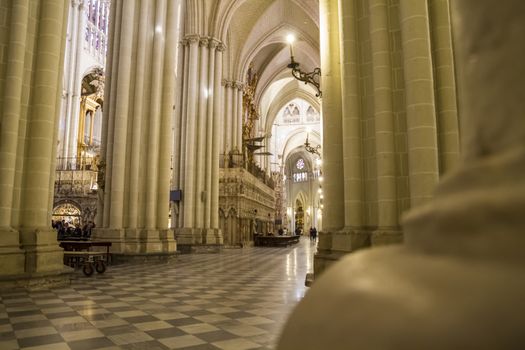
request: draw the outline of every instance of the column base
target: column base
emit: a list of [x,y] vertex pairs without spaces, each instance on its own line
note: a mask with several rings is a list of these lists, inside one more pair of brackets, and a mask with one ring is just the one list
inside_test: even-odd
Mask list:
[[59,247],[57,239],[57,232],[50,228],[33,228],[29,229],[20,229],[20,238],[21,246],[25,251],[25,273],[46,273],[54,271],[62,271],[64,268],[63,249]]
[[173,258],[177,253],[177,244],[174,238],[173,230],[169,229],[97,229],[93,231],[92,240],[97,241],[108,241],[112,243],[110,250],[113,263],[135,262],[140,263],[152,261],[159,261],[164,262]]
[[320,274],[343,256],[354,251],[371,246],[371,236],[370,232],[361,230],[344,229],[339,231],[323,231],[319,233],[318,253],[315,254],[314,259],[314,277],[309,280],[312,281],[320,275]]
[[177,240],[177,247],[179,252],[183,254],[196,253],[216,253],[220,252],[223,246],[223,237],[220,229],[211,229],[189,228],[177,228],[175,231],[175,236]]
[[20,240],[18,231],[11,228],[0,228],[0,276],[4,277],[14,275],[21,275],[25,273],[25,252],[20,247]]
[[0,231],[0,290],[4,290],[16,288],[23,288],[32,290],[67,285],[69,284],[74,271],[63,264],[63,250],[60,248],[56,239],[56,231],[47,228],[39,229],[29,229],[18,231],[11,228],[2,228]]
[[370,238],[372,247],[388,245],[399,244],[403,243],[403,233],[400,228],[396,229],[379,229],[373,232],[372,233]]
[[61,270],[42,272],[17,274],[5,276],[0,276],[0,291],[5,291],[20,288],[31,290],[35,290],[46,289],[54,287],[60,287],[69,285],[74,274],[75,273],[73,269],[64,265]]

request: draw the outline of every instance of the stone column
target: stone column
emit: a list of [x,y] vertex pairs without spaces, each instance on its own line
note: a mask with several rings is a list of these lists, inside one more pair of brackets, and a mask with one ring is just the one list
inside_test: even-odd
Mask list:
[[81,97],[81,88],[82,78],[80,69],[83,47],[85,31],[85,17],[83,14],[84,3],[77,0],[72,2],[75,7],[76,17],[75,22],[76,28],[72,40],[76,42],[72,59],[69,63],[71,67],[70,73],[72,73],[69,89],[69,102],[66,117],[69,122],[69,127],[67,131],[67,139],[65,141],[67,149],[65,152],[65,157],[77,157],[78,140],[79,120]]
[[[321,26],[322,109],[323,119],[323,171],[326,180],[323,185],[325,195],[323,227],[320,237],[315,267],[316,274],[344,254],[369,246],[390,243],[399,243],[402,239],[399,218],[404,210],[423,204],[430,199],[441,173],[453,166],[457,145],[454,141],[457,131],[454,126],[456,116],[455,107],[453,69],[447,10],[449,5],[438,0],[434,0],[433,18],[429,18],[427,1],[411,0],[396,2],[381,0],[325,0],[320,2]],[[439,159],[448,164],[441,170]],[[437,112],[442,123],[437,127]],[[439,81],[434,80],[434,72],[439,75]],[[442,102],[436,106],[435,98]]]
[[[132,113],[132,127],[131,134],[132,134],[130,158],[130,178],[129,195],[127,223],[126,227],[137,227],[139,223],[139,192],[141,161],[140,155],[142,146],[141,141],[142,127],[142,114],[138,113]],[[146,52],[151,49],[151,43],[148,43],[147,37],[148,27],[148,22],[152,8],[148,2],[144,1],[140,5],[137,44],[137,67],[135,77],[135,81],[136,87],[134,91],[133,106],[133,111],[140,111],[144,109],[144,104],[146,72],[146,68],[150,65],[147,61]]]
[[331,180],[325,182],[323,189],[326,197],[330,199],[325,202],[325,216],[327,224],[326,231],[336,231],[341,229],[345,226],[344,207],[344,185],[343,178],[338,176],[344,172],[343,163],[343,141],[341,131],[343,127],[342,119],[341,74],[338,54],[329,56],[328,52],[340,52],[339,38],[340,34],[337,21],[339,14],[337,1],[331,0],[320,0],[321,16],[321,27],[327,29],[321,35],[321,52],[322,58],[321,62],[323,94],[322,108],[323,120],[323,171],[326,178]]
[[231,141],[232,139],[231,148],[232,150],[236,148],[242,152],[237,142],[238,140],[237,135],[240,131],[239,130],[239,126],[238,122],[239,122],[238,100],[239,96],[238,91],[238,83],[234,81],[232,84],[232,119],[231,117],[232,123],[232,129],[231,127],[232,132]]
[[205,204],[204,217],[204,229],[210,229],[211,219],[211,196],[212,174],[213,170],[212,165],[212,161],[214,157],[214,153],[220,151],[217,149],[213,150],[213,136],[214,122],[213,122],[215,110],[215,104],[214,102],[217,97],[215,87],[215,72],[216,68],[215,63],[216,51],[219,41],[215,39],[211,39],[209,43],[209,57],[208,62],[209,66],[208,75],[208,106],[206,119],[206,148],[205,183],[204,190],[205,194],[204,199]]
[[173,231],[168,229],[168,218],[161,214],[169,212],[169,199],[171,168],[172,167],[171,160],[173,152],[171,148],[173,144],[173,136],[174,132],[173,124],[175,108],[175,96],[176,80],[174,75],[176,71],[176,59],[179,54],[179,48],[178,43],[182,25],[181,20],[182,14],[178,12],[182,6],[182,0],[176,1],[168,1],[167,5],[166,42],[171,44],[165,46],[165,57],[163,71],[163,82],[161,115],[159,136],[160,140],[159,145],[160,150],[159,161],[159,177],[157,193],[157,210],[161,215],[157,215],[157,221],[156,225],[164,231],[166,235],[174,235]]
[[[173,165],[173,179],[172,179],[175,189],[186,189],[185,182],[186,169],[179,165],[183,164],[187,151],[187,145],[186,138],[188,123],[186,118],[182,117],[187,115],[188,107],[188,97],[189,89],[186,87],[189,82],[188,80],[189,76],[189,53],[189,40],[185,38],[181,42],[183,54],[183,62],[182,66],[184,69],[181,77],[181,81],[178,85],[181,90],[180,93],[180,107],[177,114],[175,116],[175,141]],[[173,227],[184,227],[185,200],[178,202],[178,208],[177,221],[173,223]],[[187,194],[183,193],[183,197]]]
[[109,209],[108,228],[120,230],[123,226],[124,206],[125,167],[127,154],[126,146],[129,105],[131,88],[130,90],[132,71],[132,54],[133,38],[134,16],[136,6],[135,1],[131,2],[123,3],[116,1],[114,5],[121,8],[122,16],[119,23],[116,23],[117,29],[114,35],[119,36],[119,45],[118,68],[115,72],[115,87],[111,87],[114,93],[110,98],[114,101],[114,109],[104,115],[108,118],[113,127],[108,139],[108,154],[106,155],[108,170],[108,178],[106,178],[106,190],[107,200],[104,200],[104,206]]
[[17,227],[17,222],[13,220],[13,214],[19,211],[15,206],[16,199],[15,195],[20,196],[15,188],[16,164],[20,156],[18,148],[20,131],[24,132],[24,129],[20,130],[24,100],[24,74],[25,56],[28,49],[27,44],[28,27],[30,7],[29,0],[13,3],[11,8],[10,35],[6,42],[2,42],[2,46],[7,50],[6,74],[1,77],[1,83],[5,86],[9,86],[1,97],[2,107],[1,111],[0,146],[0,247],[0,275],[23,274],[25,270],[25,264],[24,251],[20,249],[19,234]]
[[[355,1],[342,1],[338,18],[340,27],[339,42],[342,60],[346,63],[341,65],[341,105],[343,117],[343,158],[346,159],[344,170],[347,175],[344,182],[345,212],[345,226],[355,232],[359,232],[364,222],[364,213],[363,206],[364,202],[363,179],[361,122],[360,94],[358,81],[359,77],[358,71],[359,65],[358,52],[359,45],[357,31],[356,5]],[[326,19],[327,23],[332,18],[333,23],[338,20],[331,16]],[[326,160],[323,158],[323,173],[325,173]],[[332,220],[326,217],[325,211],[322,218]],[[328,139],[324,133],[323,140]],[[325,208],[328,203],[325,200]]]
[[[521,175],[525,168],[525,119],[522,114],[525,109],[525,90],[523,84],[525,77],[525,65],[521,58],[525,52],[525,43],[520,37],[525,27],[525,3],[518,1],[509,1],[507,6],[500,7],[490,1],[456,1],[453,9],[455,36],[456,61],[458,65],[458,78],[461,119],[463,162],[438,188],[435,200],[430,204],[412,211],[406,218],[405,225],[407,245],[416,249],[440,254],[505,261],[523,261],[525,218],[522,213],[525,206],[525,178]],[[486,28],[494,28],[490,37],[486,36]]]
[[196,131],[197,109],[198,96],[197,85],[198,69],[197,65],[198,61],[198,41],[199,39],[197,35],[187,36],[188,46],[184,48],[189,51],[188,56],[188,70],[187,85],[186,113],[180,117],[186,124],[186,151],[184,155],[184,162],[180,164],[184,171],[183,204],[184,208],[183,215],[183,227],[190,228],[194,226],[195,198],[195,190],[196,186],[195,181],[195,170],[193,164],[196,160],[195,136]]
[[224,83],[226,96],[225,101],[225,112],[224,123],[225,135],[223,144],[224,150],[225,155],[227,155],[229,151],[233,149],[232,132],[233,127],[232,122],[232,108],[233,104],[232,87],[232,82],[226,79]]
[[219,43],[216,50],[215,57],[215,64],[214,93],[215,95],[213,109],[214,113],[213,126],[213,140],[212,145],[213,157],[211,167],[212,174],[211,179],[211,228],[216,229],[220,229],[219,222],[219,161],[221,145],[221,140],[225,133],[225,125],[223,113],[223,93],[224,89],[222,87],[222,69],[223,53],[226,48],[223,43]]
[[195,207],[194,211],[195,223],[195,227],[204,228],[205,202],[206,193],[205,192],[205,170],[206,159],[209,155],[206,152],[206,131],[208,124],[207,113],[209,94],[208,75],[209,67],[208,63],[209,53],[209,39],[206,37],[201,37],[199,43],[199,74],[197,99],[198,103],[197,126],[196,138],[197,148],[196,157],[193,161],[195,164],[196,187],[195,196]]
[[[39,284],[66,282],[63,254],[56,241],[56,233],[50,226],[51,220],[56,150],[58,116],[61,103],[61,90],[65,44],[66,22],[68,9],[64,1],[52,0],[41,3],[22,0],[1,5],[1,10],[7,17],[10,35],[1,39],[0,44],[6,56],[6,68],[0,76],[0,82],[4,87],[0,102],[1,109],[0,148],[0,285],[4,288],[15,286],[27,286],[40,279]],[[4,279],[9,274],[11,278]]]
[[244,86],[242,82],[237,82],[236,88],[237,98],[237,122],[236,120],[237,128],[237,134],[233,136],[235,136],[237,141],[236,142],[238,148],[241,153],[243,152],[243,139],[242,141],[243,135],[243,116],[244,118],[243,109],[243,88]]
[[[94,240],[111,240],[113,253],[116,260],[145,259],[167,259],[174,254],[176,248],[173,231],[168,229],[168,217],[171,143],[175,77],[174,61],[177,54],[178,39],[176,35],[178,3],[172,1],[162,0],[153,3],[147,0],[130,1],[118,0],[112,3],[115,21],[111,39],[113,43],[110,59],[113,71],[109,97],[104,113],[108,121],[104,131],[106,144],[102,156],[106,164],[105,200],[102,206],[105,214],[103,226],[94,232]],[[132,50],[135,41],[139,50]]]
[[523,83],[525,79],[525,42],[522,38],[525,27],[525,3],[520,0],[509,0],[503,5],[492,0],[455,0],[453,6],[455,59],[458,68],[459,104],[461,109],[463,162],[439,184],[435,197],[426,204],[411,211],[405,220],[406,246],[378,248],[347,256],[322,276],[313,286],[291,316],[283,332],[278,349],[403,349],[519,349],[525,341],[523,303],[525,288],[525,217],[522,212],[525,205],[525,130],[525,91]]
[[[29,0],[14,3],[11,9],[11,20],[9,25],[12,29],[8,40],[5,44],[7,51],[6,74],[2,78],[4,84],[10,88],[4,90],[2,111],[2,126],[0,130],[0,193],[0,226],[3,230],[9,230],[13,225],[12,220],[15,189],[15,182],[18,141],[23,100],[24,66],[27,44],[28,24],[30,7]],[[7,234],[2,231],[2,236]]]
[[[151,84],[149,113],[147,120],[147,129],[148,135],[147,140],[147,152],[149,155],[146,162],[146,188],[153,189],[146,191],[145,229],[154,229],[157,225],[157,212],[158,185],[159,175],[158,171],[160,154],[166,150],[161,150],[159,140],[161,121],[161,107],[163,103],[169,103],[173,104],[173,100],[163,101],[162,95],[167,87],[165,83],[171,84],[175,77],[166,81],[163,78],[166,52],[166,32],[167,28],[166,21],[167,0],[159,0],[155,9],[155,34],[153,40],[153,54],[151,60]],[[170,199],[164,199],[169,202]],[[174,74],[174,71],[169,76]]]
[[[315,257],[314,269],[316,274],[323,270],[342,253],[334,253],[334,251],[350,250],[351,238],[346,232],[342,232],[345,226],[345,186],[344,179],[341,175],[344,171],[344,152],[358,152],[359,148],[353,150],[343,148],[343,106],[353,108],[349,105],[344,105],[341,88],[345,89],[344,94],[352,95],[351,85],[341,84],[341,70],[340,59],[346,57],[344,52],[341,56],[329,53],[340,52],[340,30],[338,20],[340,14],[337,0],[320,0],[320,17],[321,27],[326,29],[321,31],[321,69],[322,73],[321,84],[323,92],[322,110],[323,118],[323,173],[326,180],[323,184],[323,191],[326,199],[323,214],[326,220],[323,231],[319,233],[318,252]],[[357,143],[352,138],[354,131],[347,135],[349,142],[353,145]],[[347,120],[351,125],[355,120]],[[290,229],[295,230],[294,225]]]
[[396,152],[392,92],[392,73],[390,41],[390,35],[388,25],[388,0],[369,0],[370,24],[372,66],[373,74],[375,141],[377,170],[377,177],[378,227],[372,236],[372,245],[388,243],[401,240],[401,232],[399,224],[399,216],[397,207]]
[[460,149],[459,138],[455,67],[452,46],[452,39],[449,0],[430,0],[429,4],[430,24],[432,44],[435,88],[437,92],[435,96],[438,133],[439,153],[440,175],[455,168],[458,162]]
[[[220,118],[220,113],[222,59],[217,60],[217,48],[223,44],[215,38],[195,34],[185,36],[195,40],[194,48],[190,42],[189,47],[184,47],[188,53],[187,60],[188,68],[187,81],[184,85],[182,111],[177,117],[186,137],[186,151],[184,156],[175,156],[181,161],[173,166],[184,169],[183,179],[178,180],[184,195],[179,206],[179,215],[183,215],[183,220],[177,223],[175,229],[178,245],[181,250],[214,249],[222,244],[222,237],[218,228],[218,219],[216,224],[212,224],[212,218],[218,210],[218,201],[219,133],[222,129],[217,126],[216,119]],[[185,147],[181,147],[174,152],[178,153]],[[213,196],[217,197],[215,205]],[[199,42],[200,48],[195,44]]]
[[434,85],[427,1],[413,0],[400,1],[401,36],[403,45],[404,73],[406,96],[406,109],[408,145],[409,179],[411,207],[415,207],[424,203],[431,199],[439,177],[438,151],[434,91]]
[[[78,31],[84,32],[80,26],[81,8],[82,4],[77,0],[72,0],[70,3],[71,8],[69,12],[70,16],[68,17],[70,32],[69,44],[66,43],[67,51],[65,70],[65,86],[63,87],[65,92],[65,108],[61,111],[64,122],[64,128],[63,133],[60,138],[61,144],[61,157],[68,157],[69,151],[69,144],[71,124],[74,115],[73,112],[74,96],[78,97],[78,93],[74,90],[75,82],[78,78],[76,74],[77,66],[77,61],[80,59],[78,55],[79,51],[77,48],[77,44],[81,45],[83,41],[78,41]],[[64,162],[64,166],[67,166],[67,162]]]

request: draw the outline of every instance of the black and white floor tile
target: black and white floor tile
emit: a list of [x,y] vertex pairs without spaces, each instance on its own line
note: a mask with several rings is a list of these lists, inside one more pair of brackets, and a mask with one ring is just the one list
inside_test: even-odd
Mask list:
[[0,349],[62,350],[121,349],[182,349],[191,350],[218,349],[228,350],[273,349],[277,339],[289,313],[306,292],[305,275],[311,271],[315,244],[304,238],[299,244],[286,248],[259,248],[225,249],[219,254],[205,254],[183,255],[170,264],[151,264],[110,266],[104,274],[85,277],[79,270],[69,287],[30,292],[14,290],[0,293]]

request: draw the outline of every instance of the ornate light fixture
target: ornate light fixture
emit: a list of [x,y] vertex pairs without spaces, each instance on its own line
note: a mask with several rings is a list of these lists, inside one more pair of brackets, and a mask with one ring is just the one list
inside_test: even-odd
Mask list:
[[305,141],[304,146],[307,152],[314,154],[316,154],[320,157],[321,155],[319,151],[319,150],[321,147],[321,145],[318,145],[314,147],[310,145],[309,140],[309,133],[307,133],[307,136]]
[[293,34],[288,34],[287,39],[290,49],[291,62],[286,66],[292,70],[292,74],[296,79],[305,83],[306,84],[311,84],[316,88],[318,92],[316,95],[318,97],[322,97],[322,92],[320,89],[320,80],[321,72],[320,68],[316,68],[311,72],[304,72],[300,70],[299,66],[300,64],[294,60],[293,49],[293,45],[295,38]]

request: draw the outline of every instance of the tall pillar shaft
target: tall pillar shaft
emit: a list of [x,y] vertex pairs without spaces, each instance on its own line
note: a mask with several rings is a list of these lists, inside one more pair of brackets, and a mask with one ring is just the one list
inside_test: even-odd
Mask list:
[[225,155],[226,154],[233,149],[232,134],[233,125],[232,124],[232,114],[233,98],[232,94],[233,90],[231,81],[225,81],[225,91],[226,95],[225,102],[225,114],[224,121],[225,135],[223,145]]
[[7,69],[6,67],[5,86],[10,87],[4,90],[2,114],[2,126],[0,129],[0,191],[2,194],[0,197],[0,226],[5,228],[12,227],[13,199],[14,194],[15,176],[20,120],[23,99],[24,57],[26,53],[26,48],[29,14],[29,1],[27,0],[13,3],[10,26],[11,28],[8,44]]
[[237,142],[237,135],[240,131],[239,130],[239,119],[238,114],[239,116],[238,105],[239,107],[238,100],[239,96],[238,94],[237,83],[233,81],[232,94],[232,129],[231,127],[232,133],[232,141],[231,148],[232,150],[237,148],[237,150],[242,151],[239,146]]
[[198,93],[197,88],[198,66],[198,36],[188,37],[189,47],[186,48],[189,50],[188,69],[188,78],[186,88],[188,90],[186,104],[186,114],[181,117],[186,121],[186,152],[184,155],[184,161],[183,165],[184,171],[184,198],[183,202],[184,206],[183,217],[184,223],[184,227],[193,227],[194,223],[195,201],[195,191],[196,187],[195,180],[196,175],[194,166],[188,166],[196,161],[196,128]]
[[[55,116],[58,111],[56,103],[56,95],[62,83],[62,73],[60,65],[63,59],[63,33],[65,28],[64,13],[64,1],[51,0],[42,4],[39,25],[39,42],[36,53],[38,59],[34,68],[33,101],[34,106],[31,111],[28,127],[28,137],[31,141],[27,146],[25,173],[25,183],[23,187],[21,224],[26,228],[48,227],[52,210],[49,206],[48,196],[50,195],[49,178],[54,176],[48,164],[52,161],[53,149],[57,146],[53,136],[55,132]],[[48,22],[62,23],[61,25],[49,26]]]
[[393,230],[398,229],[399,223],[397,205],[396,174],[396,152],[392,92],[392,73],[390,41],[388,23],[388,0],[369,0],[370,28],[373,74],[375,133],[377,167],[378,219],[378,230]]
[[[175,141],[173,167],[173,183],[176,190],[184,189],[186,192],[185,181],[186,168],[182,166],[185,159],[187,144],[186,140],[187,132],[187,118],[183,117],[187,115],[188,105],[188,97],[189,91],[188,87],[189,69],[189,51],[187,47],[189,43],[185,38],[182,42],[184,48],[183,53],[183,72],[179,86],[181,88],[180,97],[180,107],[179,112],[175,117]],[[185,200],[178,202],[177,220],[172,227],[185,227],[184,220],[185,215],[180,214],[185,212]],[[185,197],[187,193],[183,193],[183,197]]]
[[438,180],[439,176],[438,149],[437,138],[433,72],[427,1],[413,0],[400,1],[401,33],[404,57],[404,75],[406,94],[406,109],[408,144],[409,180],[411,206],[418,206],[430,200]]
[[214,125],[213,121],[215,110],[215,104],[214,102],[217,97],[215,87],[215,69],[216,71],[215,61],[216,49],[219,43],[217,40],[211,39],[209,45],[209,56],[208,63],[209,67],[208,74],[208,105],[206,121],[206,141],[205,188],[204,187],[205,194],[204,203],[205,201],[204,220],[204,228],[209,229],[211,222],[211,198],[212,174],[213,170],[212,165],[212,160],[216,157],[214,153],[220,151],[217,149],[213,149],[213,131]]
[[195,174],[196,178],[195,205],[195,225],[198,227],[204,227],[205,203],[205,199],[206,195],[205,190],[205,167],[207,155],[206,152],[206,131],[208,125],[207,114],[209,94],[208,75],[209,42],[208,38],[201,38],[199,42],[200,59],[199,64],[199,89],[197,94],[198,102],[198,113],[197,120],[198,120],[196,137],[197,143],[196,166]]
[[342,121],[342,111],[340,57],[332,53],[340,52],[338,19],[339,13],[337,0],[320,0],[321,27],[325,29],[321,31],[321,63],[323,95],[322,111],[323,117],[323,170],[326,180],[323,187],[326,200],[324,213],[325,221],[325,230],[332,231],[343,228],[345,224],[344,210],[345,206],[344,189],[344,178],[340,176],[343,172],[343,140],[341,131],[343,126]]
[[107,227],[109,224],[110,205],[103,205],[109,202],[111,198],[110,193],[110,186],[112,175],[112,169],[111,165],[113,157],[113,143],[114,119],[110,119],[106,116],[114,115],[116,106],[116,99],[111,97],[110,91],[116,91],[119,72],[120,36],[118,33],[120,32],[122,13],[122,2],[114,2],[111,6],[109,25],[109,31],[108,50],[108,55],[106,71],[107,76],[106,81],[106,86],[110,88],[105,88],[105,105],[104,116],[102,120],[101,159],[101,164],[104,171],[104,177],[100,180],[101,184],[97,203],[98,219],[98,227]]
[[455,66],[452,45],[452,36],[449,0],[429,0],[429,8],[433,55],[436,95],[436,107],[438,134],[439,150],[440,174],[451,170],[458,164],[460,150],[459,139],[458,108],[457,103]]
[[109,122],[105,126],[105,146],[106,176],[105,191],[108,198],[102,204],[109,215],[102,228],[96,230],[94,238],[113,241],[112,249],[117,259],[129,260],[139,256],[167,258],[175,252],[174,234],[168,227],[170,176],[170,162],[173,130],[172,117],[175,100],[175,59],[178,45],[177,22],[180,1],[159,0],[155,2],[147,0],[118,0],[112,3],[112,11],[116,22],[111,39],[114,45],[110,57],[113,71],[108,102],[109,107],[104,111]]
[[[77,65],[76,62],[79,58],[78,56],[77,43],[82,43],[76,40],[80,22],[80,4],[75,1],[70,1],[71,6],[69,19],[71,32],[71,37],[69,41],[67,56],[67,63],[65,66],[67,70],[65,74],[66,82],[64,89],[66,94],[65,99],[64,122],[64,128],[61,140],[61,157],[68,157],[69,149],[69,141],[72,118],[72,111],[75,80],[75,73]],[[67,166],[67,162],[63,165]]]
[[[132,134],[130,158],[130,179],[128,208],[127,227],[134,228],[138,228],[139,208],[139,204],[141,157],[142,141],[143,113],[132,113]],[[149,65],[146,64],[147,57],[146,53],[147,49],[151,50],[151,44],[148,48],[147,34],[149,14],[151,10],[151,3],[143,1],[141,4],[139,15],[137,46],[137,67],[135,77],[135,85],[133,108],[135,112],[142,111],[144,107],[145,85],[145,79],[146,69]]]
[[70,63],[72,67],[70,72],[72,73],[68,95],[69,99],[68,114],[66,117],[69,121],[68,136],[66,142],[67,151],[65,157],[77,157],[79,122],[83,116],[80,113],[81,91],[81,79],[78,79],[81,74],[80,70],[84,39],[85,23],[85,19],[82,15],[84,3],[78,3],[76,7],[76,27],[72,41],[76,42],[74,49],[73,59]]
[[[174,130],[172,124],[175,105],[175,93],[176,81],[173,76],[177,68],[175,65],[178,52],[177,45],[167,45],[165,51],[165,57],[163,71],[163,84],[161,117],[161,121],[159,139],[160,139],[159,146],[160,150],[159,159],[159,179],[157,192],[157,209],[158,213],[156,226],[162,229],[168,229],[168,218],[161,214],[169,212],[169,198],[170,184],[172,147]],[[180,20],[181,13],[177,13],[182,0],[177,1],[168,1],[167,6],[166,42],[171,43],[177,43],[179,39],[181,25]],[[175,18],[180,19],[175,22]]]
[[0,44],[5,50],[6,66],[0,74],[0,83],[3,87],[0,99],[0,161],[0,284],[11,283],[2,279],[6,274],[20,277],[10,281],[22,286],[31,279],[56,278],[64,272],[62,251],[56,241],[56,232],[50,228],[54,183],[58,117],[60,108],[68,8],[64,1],[54,0],[44,2],[22,1],[2,3],[2,12],[9,22],[9,36],[0,38]]
[[[180,220],[174,225],[178,244],[183,250],[196,245],[210,245],[223,244],[215,212],[218,212],[218,177],[220,145],[220,132],[225,131],[217,121],[222,118],[222,56],[219,52],[224,44],[214,38],[197,34],[186,35],[185,48],[187,54],[187,74],[183,85],[182,98],[183,107],[177,116],[181,131],[186,137],[185,146],[175,147],[175,168],[184,169],[184,173],[178,181],[183,194],[182,199],[178,206]],[[195,44],[190,43],[195,40]]]
[[213,140],[211,148],[213,152],[211,168],[212,173],[211,178],[211,228],[215,229],[219,229],[219,153],[222,137],[224,134],[224,128],[223,107],[222,103],[223,99],[222,76],[222,66],[223,52],[225,48],[223,44],[219,42],[215,55],[215,72],[214,89],[213,120],[212,134]]
[[235,136],[237,141],[236,142],[238,148],[240,152],[243,152],[243,143],[242,139],[243,135],[243,115],[244,117],[243,110],[243,84],[240,82],[238,82],[237,87],[237,92],[236,90],[237,96],[237,132]]
[[[145,228],[152,229],[157,226],[157,220],[158,210],[157,206],[159,171],[158,173],[160,150],[160,141],[159,137],[161,124],[161,106],[164,101],[162,99],[162,93],[166,88],[163,78],[163,68],[165,56],[166,28],[166,15],[167,5],[166,0],[158,0],[155,11],[155,33],[153,41],[153,50],[151,72],[151,93],[148,123],[148,150],[146,180],[146,187],[150,189],[146,193],[146,201]],[[172,101],[166,101],[165,103],[174,102]]]
[[[344,179],[344,206],[345,226],[357,230],[364,222],[364,214],[363,210],[364,200],[363,181],[362,150],[360,107],[358,64],[358,43],[355,1],[341,1],[340,5],[339,26],[340,26],[339,45],[341,52],[341,59],[344,63],[341,67],[341,106],[343,134],[343,145],[344,171],[346,175]],[[328,221],[332,220],[324,212],[323,218]],[[337,130],[337,125],[333,125],[330,132]],[[324,133],[324,142],[330,142]],[[328,154],[323,150],[324,159]],[[329,20],[333,15],[324,20]],[[323,173],[326,173],[323,165]],[[323,110],[323,121],[325,115]],[[337,166],[333,171],[337,171]],[[334,75],[333,79],[338,78]]]
[[[319,248],[314,269],[317,274],[342,255],[364,247],[400,242],[403,238],[400,226],[400,216],[405,209],[423,204],[430,199],[441,173],[452,167],[456,151],[457,121],[449,20],[447,0],[411,0],[401,1],[373,0],[321,0],[320,4],[323,138],[323,154],[324,194],[323,229],[319,236]],[[430,17],[426,4],[433,4]],[[439,161],[446,165],[442,168]]]
[[108,227],[115,229],[121,228],[123,224],[124,204],[124,196],[126,156],[126,139],[128,119],[130,88],[131,78],[132,72],[131,68],[133,39],[133,33],[135,6],[135,1],[122,4],[122,17],[118,32],[120,38],[119,43],[118,74],[116,77],[116,89],[114,90],[115,110],[114,114],[110,114],[109,118],[114,126],[113,127],[111,138],[112,150],[112,160],[107,164],[111,166],[111,176],[109,185],[106,189],[110,195],[109,201],[104,204],[110,207]]

